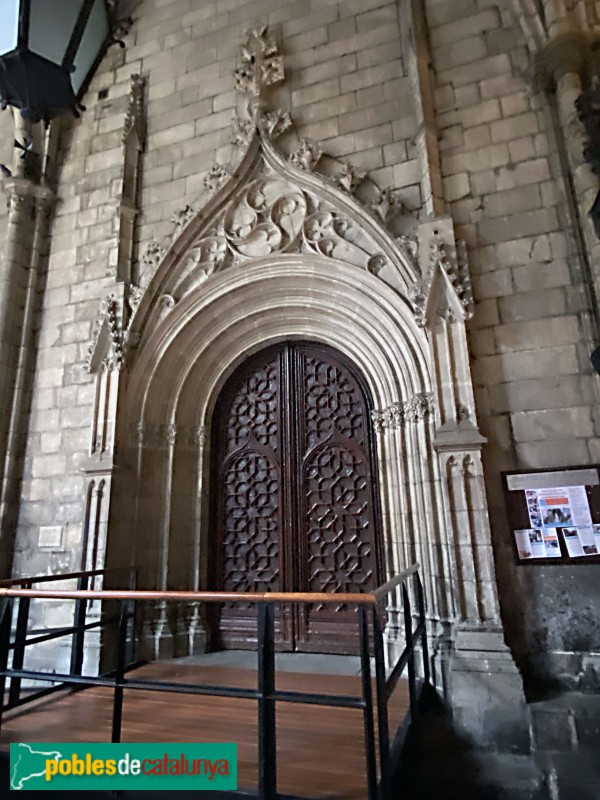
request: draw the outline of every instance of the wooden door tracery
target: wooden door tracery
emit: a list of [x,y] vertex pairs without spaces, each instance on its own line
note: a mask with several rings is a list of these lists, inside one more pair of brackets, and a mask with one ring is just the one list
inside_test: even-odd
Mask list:
[[[211,546],[211,588],[229,591],[265,591],[364,592],[372,590],[380,580],[377,501],[368,397],[359,379],[339,354],[321,345],[291,341],[260,352],[239,367],[227,382],[218,398],[213,427],[213,532]],[[282,607],[277,615],[276,632],[280,648],[329,652],[355,651],[357,631],[355,610],[341,606],[316,605],[306,608]],[[254,645],[256,628],[255,608],[236,604],[224,605],[213,625],[214,646],[240,647]]]

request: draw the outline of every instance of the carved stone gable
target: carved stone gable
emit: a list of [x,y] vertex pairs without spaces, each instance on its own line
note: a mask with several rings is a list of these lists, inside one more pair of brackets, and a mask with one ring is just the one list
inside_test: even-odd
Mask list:
[[[396,240],[386,229],[378,215],[360,203],[349,191],[349,186],[340,181],[331,181],[302,164],[289,160],[273,147],[267,131],[256,128],[245,155],[231,175],[223,170],[214,176],[213,195],[203,210],[194,214],[188,207],[182,224],[176,224],[176,234],[170,247],[162,247],[153,242],[143,260],[142,287],[130,303],[137,329],[159,323],[165,316],[165,296],[170,300],[167,311],[218,273],[266,257],[292,253],[324,256],[366,270],[407,299],[409,289],[419,278],[417,263],[402,241]],[[364,176],[348,167],[345,174],[350,183],[359,182]]]

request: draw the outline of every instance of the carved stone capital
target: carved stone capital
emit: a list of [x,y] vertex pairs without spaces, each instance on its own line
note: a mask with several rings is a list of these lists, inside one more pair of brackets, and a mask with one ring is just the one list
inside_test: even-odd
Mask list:
[[23,209],[24,209],[27,197],[15,191],[10,191],[6,196],[7,207],[9,218],[13,219],[18,216]]
[[130,432],[131,442],[134,447],[145,447],[150,449],[161,450],[172,448],[176,445],[184,450],[191,450],[196,451],[204,445],[207,434],[207,428],[203,426],[168,423],[163,424],[141,421],[131,425]]
[[376,429],[380,431],[386,429],[396,429],[402,426],[404,421],[403,410],[403,403],[394,403],[384,409],[371,411],[371,417]]
[[162,433],[165,442],[167,446],[172,447],[176,444],[178,433],[177,425],[173,423],[162,425]]
[[50,191],[37,186],[31,181],[26,178],[12,177],[4,180],[2,185],[6,198],[7,207],[10,221],[14,221],[22,214],[26,214],[32,212],[35,208],[38,197],[41,199],[47,197],[50,202],[54,197]]
[[406,422],[417,422],[433,414],[435,408],[433,394],[424,392],[416,394],[404,403],[404,418]]
[[206,440],[207,432],[207,428],[204,426],[198,426],[191,429],[191,439],[194,445],[198,447],[202,447]]
[[582,31],[573,30],[552,38],[536,54],[535,68],[538,81],[547,86],[559,80],[563,75],[571,73],[580,74],[589,56],[590,50],[590,38]]
[[134,446],[141,447],[144,445],[146,436],[146,430],[143,421],[138,421],[137,423],[133,423],[130,427],[131,436],[131,440]]
[[430,393],[417,393],[406,401],[394,403],[382,410],[376,410],[372,412],[371,416],[376,429],[380,431],[386,429],[397,429],[409,423],[415,423],[433,414],[435,408],[433,395]]

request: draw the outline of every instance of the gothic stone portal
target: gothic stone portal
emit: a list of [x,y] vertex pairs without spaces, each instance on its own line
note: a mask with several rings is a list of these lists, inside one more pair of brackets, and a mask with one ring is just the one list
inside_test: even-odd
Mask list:
[[[213,431],[213,541],[211,545],[213,589],[232,592],[257,591],[366,592],[374,589],[380,579],[376,488],[374,483],[369,401],[362,381],[340,355],[320,344],[286,343],[262,351],[241,365],[225,385],[217,401]],[[328,652],[356,652],[357,627],[355,610],[346,606],[315,605],[282,607],[277,620],[278,645],[285,649]],[[253,647],[256,634],[255,608],[237,604],[224,606],[212,625],[212,647]]]

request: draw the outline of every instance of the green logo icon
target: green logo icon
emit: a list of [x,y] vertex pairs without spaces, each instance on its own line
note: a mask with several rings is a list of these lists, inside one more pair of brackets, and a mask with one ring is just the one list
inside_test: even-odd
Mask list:
[[237,788],[237,745],[232,743],[139,743],[117,744],[91,743],[19,743],[10,745],[10,790],[124,790],[131,789],[154,790],[229,790]]

